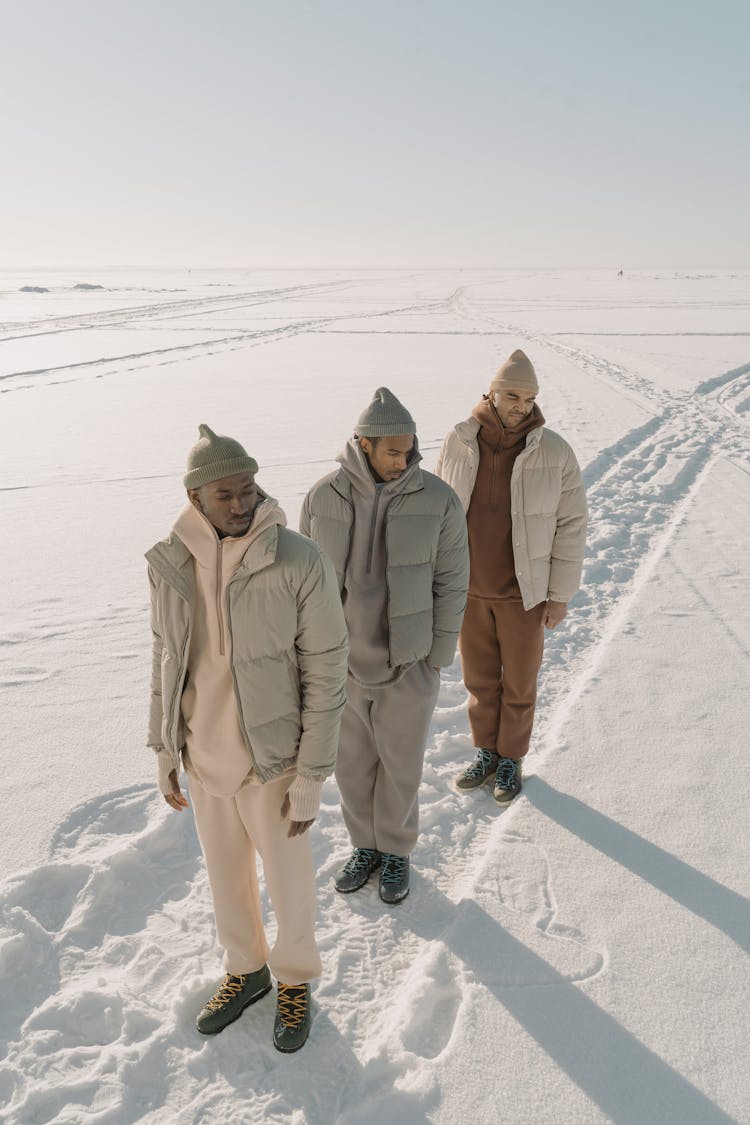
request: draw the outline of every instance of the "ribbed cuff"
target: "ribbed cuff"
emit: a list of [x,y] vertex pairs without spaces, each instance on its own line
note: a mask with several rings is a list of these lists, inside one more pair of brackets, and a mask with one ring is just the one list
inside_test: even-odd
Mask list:
[[290,816],[293,821],[307,821],[316,819],[319,812],[323,781],[297,775],[288,792],[290,803]]
[[157,750],[157,765],[158,773],[157,782],[159,790],[162,795],[166,796],[172,793],[172,787],[169,777],[171,771],[176,769],[179,775],[179,768],[176,766],[172,756],[167,749]]

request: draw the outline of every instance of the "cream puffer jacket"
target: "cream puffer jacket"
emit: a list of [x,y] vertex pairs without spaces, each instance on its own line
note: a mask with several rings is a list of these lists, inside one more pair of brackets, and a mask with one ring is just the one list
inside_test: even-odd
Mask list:
[[[227,586],[225,607],[231,644],[231,665],[240,723],[247,742],[250,764],[261,783],[273,780],[294,764],[300,777],[322,780],[332,772],[336,759],[340,719],[345,703],[348,645],[345,622],[333,567],[316,545],[294,532],[275,524],[262,531],[248,549]],[[184,741],[181,705],[190,649],[194,587],[193,556],[175,532],[148,552],[153,653],[148,746],[167,752],[178,770]]]
[[[547,599],[567,603],[579,589],[586,541],[587,507],[581,473],[572,449],[562,437],[545,427],[538,427],[528,434],[525,447],[516,459],[511,476],[511,512],[515,569],[525,610]],[[435,472],[455,490],[467,512],[479,467],[478,421],[471,417],[457,426],[445,437]]]

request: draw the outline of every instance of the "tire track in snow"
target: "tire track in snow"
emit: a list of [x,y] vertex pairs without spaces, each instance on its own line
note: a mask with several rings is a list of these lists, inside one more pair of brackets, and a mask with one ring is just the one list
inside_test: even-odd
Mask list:
[[[296,335],[315,331],[333,323],[348,320],[367,320],[416,311],[423,312],[442,310],[445,302],[427,302],[368,312],[355,312],[293,321],[275,328],[240,332],[218,337],[137,352],[103,357],[55,366],[48,366],[0,374],[0,383],[8,383],[8,386],[0,386],[0,394],[27,389],[43,377],[45,382],[50,385],[61,381],[70,382],[76,379],[50,379],[51,376],[95,371],[93,377],[100,378],[103,374],[114,375],[123,373],[120,366],[106,372],[98,372],[101,367],[131,363],[138,367],[154,363],[161,364],[172,363],[181,358],[192,359],[215,355],[224,351],[273,343]],[[131,328],[133,324],[129,322],[121,327]]]
[[[341,281],[259,290],[251,290],[230,294],[185,298],[78,313],[57,317],[44,317],[37,320],[0,324],[0,336],[4,336],[3,342],[79,329],[131,325],[141,319],[170,319],[174,317],[200,315],[265,304],[337,292],[358,283],[351,279]],[[5,336],[9,332],[17,332],[15,336]]]

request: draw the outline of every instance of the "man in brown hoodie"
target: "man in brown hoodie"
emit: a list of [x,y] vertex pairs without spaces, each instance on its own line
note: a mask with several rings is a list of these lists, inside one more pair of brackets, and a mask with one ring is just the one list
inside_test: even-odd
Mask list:
[[[309,831],[318,811],[323,780],[333,771],[345,694],[347,639],[334,569],[314,544],[286,528],[283,511],[254,483],[258,465],[237,441],[200,426],[200,439],[190,452],[185,483],[188,500],[169,537],[148,551],[153,642],[153,661],[149,744],[157,753],[159,787],[168,805],[179,812],[188,806],[177,780],[181,764],[186,768],[196,824],[211,887],[218,939],[225,949],[225,979],[199,1014],[196,1027],[204,1034],[216,1034],[271,989],[271,970],[279,982],[273,1041],[279,1051],[292,1052],[303,1046],[310,1029],[310,981],[320,974],[320,960],[314,937],[315,889]],[[260,854],[277,924],[276,942],[270,951],[265,937],[255,867],[255,852]]]
[[466,421],[458,424],[445,440],[436,472],[456,489],[467,514],[470,560],[470,580],[466,611],[459,643],[465,685],[469,693],[469,719],[477,755],[455,781],[459,790],[470,790],[493,779],[495,801],[504,806],[522,790],[522,761],[529,750],[545,627],[553,629],[566,617],[567,603],[579,587],[585,543],[586,503],[579,467],[570,445],[548,428],[536,400],[539,387],[535,371],[528,357],[519,349],[499,368],[486,394]]

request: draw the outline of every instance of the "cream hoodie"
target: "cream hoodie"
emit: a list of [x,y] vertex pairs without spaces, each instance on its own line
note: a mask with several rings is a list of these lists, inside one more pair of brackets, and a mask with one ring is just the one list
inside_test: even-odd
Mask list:
[[[193,504],[188,503],[175,521],[174,530],[193,556],[195,580],[195,601],[193,607],[193,624],[186,682],[181,701],[186,743],[183,755],[186,768],[211,796],[230,797],[248,783],[260,784],[254,776],[239,719],[230,660],[231,644],[226,613],[226,588],[252,542],[265,529],[274,524],[286,526],[285,515],[275,500],[265,497],[257,507],[250,528],[243,536],[220,539],[213,525]],[[296,820],[314,819],[317,814],[322,783],[309,778],[296,777],[289,792],[292,818]],[[170,792],[167,752],[159,751],[159,786],[163,794]],[[287,773],[293,777],[297,772],[293,766]]]

